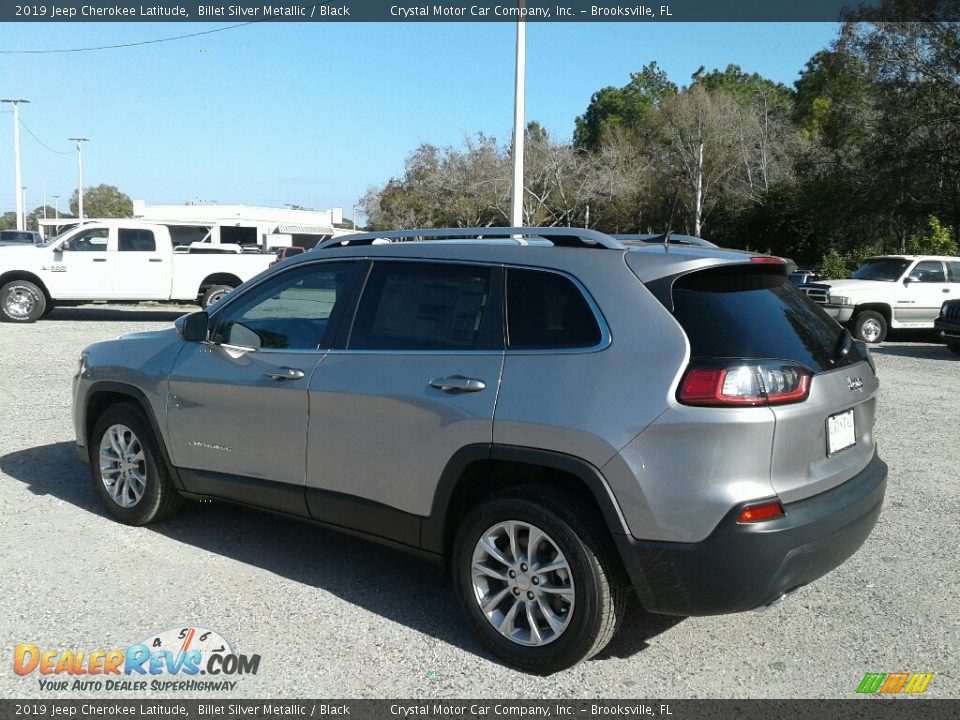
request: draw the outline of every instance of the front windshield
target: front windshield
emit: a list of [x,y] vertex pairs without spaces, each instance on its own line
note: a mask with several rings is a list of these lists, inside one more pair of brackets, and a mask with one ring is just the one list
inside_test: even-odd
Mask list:
[[903,274],[909,264],[908,260],[889,258],[878,258],[868,260],[857,270],[851,276],[853,279],[864,280],[887,281],[892,282],[898,280]]

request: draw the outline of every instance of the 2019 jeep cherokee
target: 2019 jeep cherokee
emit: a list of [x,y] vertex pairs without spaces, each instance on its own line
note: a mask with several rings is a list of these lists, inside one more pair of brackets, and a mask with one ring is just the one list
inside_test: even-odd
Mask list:
[[556,671],[600,652],[618,627],[631,586],[648,611],[686,615],[733,612],[764,606],[835,568],[863,544],[881,510],[887,468],[876,454],[873,429],[878,382],[867,350],[787,280],[788,266],[777,258],[714,248],[623,242],[590,230],[486,228],[365,234],[338,238],[253,278],[208,310],[181,317],[173,330],[130,335],[84,349],[74,384],[74,416],[79,454],[92,466],[93,485],[112,517],[133,525],[155,522],[176,510],[183,498],[214,498],[267,509],[368,537],[448,565],[462,610],[484,644],[511,664],[540,673]]

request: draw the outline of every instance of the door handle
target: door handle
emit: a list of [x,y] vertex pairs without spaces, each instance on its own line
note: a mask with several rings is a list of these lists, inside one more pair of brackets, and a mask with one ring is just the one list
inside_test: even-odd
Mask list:
[[949,293],[950,291],[950,289],[949,288],[945,288],[941,290],[943,291],[941,292],[945,293]]
[[106,259],[104,258],[93,258],[93,262],[106,262]]
[[287,367],[278,369],[278,371],[265,372],[265,376],[273,380],[282,381],[300,379],[304,377],[304,372],[301,370]]
[[432,380],[429,384],[435,388],[445,392],[477,392],[485,389],[485,384],[482,380],[456,375]]
[[148,261],[148,262],[153,263],[161,263],[162,261],[162,259],[158,258],[150,258]]

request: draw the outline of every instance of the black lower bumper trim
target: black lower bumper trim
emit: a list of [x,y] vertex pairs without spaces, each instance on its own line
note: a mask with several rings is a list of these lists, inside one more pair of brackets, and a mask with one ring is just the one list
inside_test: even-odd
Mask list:
[[630,536],[619,536],[615,539],[626,569],[645,609],[651,612],[687,616],[721,614],[754,609],[769,604],[784,594],[813,581],[834,569],[856,552],[869,535],[879,516],[886,486],[887,466],[875,455],[867,467],[842,485],[813,497],[785,505],[785,515],[774,520],[753,524],[736,524],[741,507],[734,508],[705,540],[697,543],[674,543],[637,540]]

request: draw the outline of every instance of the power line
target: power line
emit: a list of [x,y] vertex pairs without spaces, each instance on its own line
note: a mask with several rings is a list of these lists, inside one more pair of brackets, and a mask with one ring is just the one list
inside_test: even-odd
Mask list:
[[173,41],[217,33],[254,24],[256,22],[245,22],[211,30],[182,35],[129,43],[103,46],[65,49],[10,50],[0,50],[0,54],[40,54],[63,53],[73,53],[115,49],[126,48]]
[[66,151],[59,151],[52,148],[42,141],[21,119],[20,122],[21,127],[29,134],[43,147],[56,154],[65,155],[69,155],[73,154],[74,150]]

